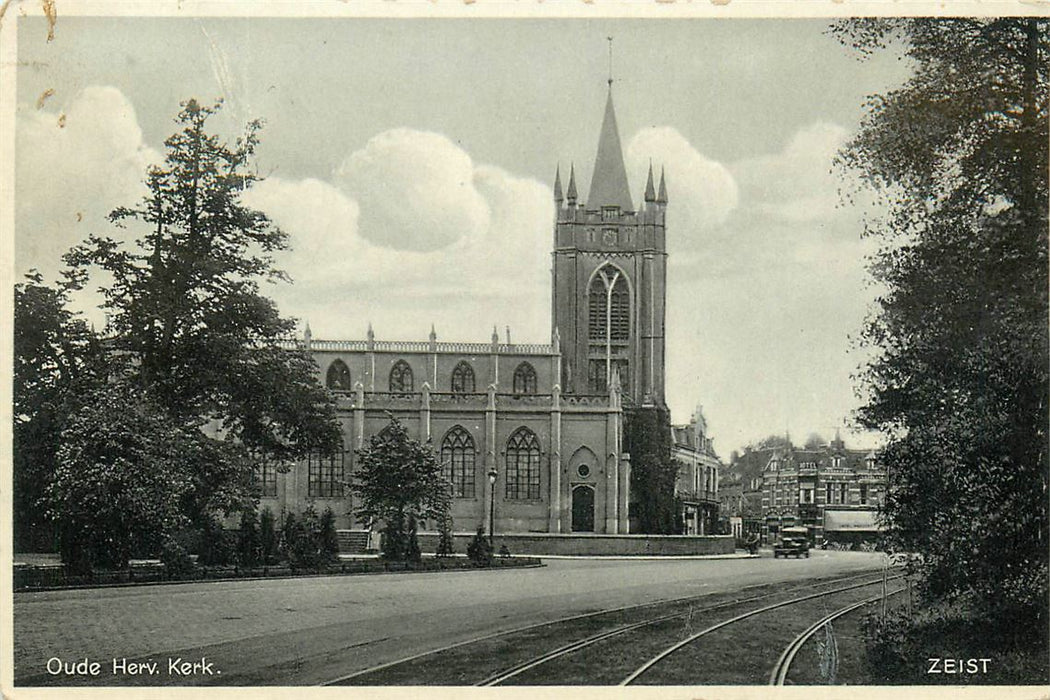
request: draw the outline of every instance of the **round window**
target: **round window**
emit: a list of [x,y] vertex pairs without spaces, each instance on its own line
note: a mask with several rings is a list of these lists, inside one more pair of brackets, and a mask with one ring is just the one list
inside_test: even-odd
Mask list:
[[584,464],[578,467],[578,475],[582,478],[588,477],[590,473],[590,469],[588,465]]

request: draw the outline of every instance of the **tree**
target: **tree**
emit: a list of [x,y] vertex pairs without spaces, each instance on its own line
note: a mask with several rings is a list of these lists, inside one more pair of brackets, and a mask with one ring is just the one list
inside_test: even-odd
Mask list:
[[207,122],[222,106],[205,107],[192,100],[184,103],[176,120],[179,130],[166,141],[166,162],[148,170],[146,196],[137,206],[116,208],[109,217],[116,226],[133,228],[141,236],[129,246],[108,237],[93,235],[66,255],[71,284],[86,285],[92,270],[101,270],[113,281],[102,288],[110,321],[105,331],[110,363],[122,362],[116,375],[150,397],[148,401],[182,429],[199,431],[197,442],[210,441],[213,460],[195,460],[176,473],[185,475],[182,510],[194,523],[203,524],[214,513],[229,513],[255,506],[252,490],[253,464],[262,459],[285,462],[303,457],[310,450],[334,450],[341,439],[331,398],[316,380],[316,366],[305,349],[286,342],[294,327],[259,290],[259,281],[285,279],[273,265],[270,255],[287,247],[286,236],[263,214],[241,205],[240,195],[258,180],[250,168],[261,123],[250,122],[244,136],[231,143],[207,132]]
[[237,547],[238,563],[248,568],[256,566],[260,561],[262,549],[262,544],[259,529],[259,520],[255,509],[247,509],[242,513],[239,526]]
[[198,431],[171,424],[167,415],[126,383],[104,384],[84,397],[83,405],[67,418],[56,457],[57,466],[46,490],[49,516],[59,524],[61,553],[66,564],[80,574],[98,565],[108,568],[124,568],[131,556],[159,553],[166,538],[186,523],[183,505],[191,486],[190,472],[198,461],[211,460],[213,453]]
[[864,56],[893,42],[901,43],[916,69],[903,87],[870,99],[869,112],[858,134],[839,155],[841,165],[857,171],[877,195],[885,213],[870,220],[866,232],[883,243],[869,269],[885,290],[864,329],[863,341],[878,353],[861,375],[866,397],[858,418],[865,427],[883,430],[890,438],[882,455],[891,483],[884,509],[893,546],[921,553],[926,592],[932,597],[972,596],[989,610],[1019,605],[1035,614],[1026,616],[1044,634],[1047,587],[1048,410],[1047,147],[1048,19],[1023,18],[859,20],[839,22],[832,31]]
[[318,540],[319,538],[319,548],[322,562],[326,564],[338,560],[339,548],[338,536],[335,524],[335,515],[330,507],[326,507],[322,513],[320,518]]
[[410,438],[403,425],[391,416],[390,426],[370,438],[369,446],[356,452],[359,468],[353,476],[351,488],[362,504],[354,512],[362,521],[384,521],[383,553],[387,558],[403,560],[419,547],[414,541],[415,523],[420,520],[433,519],[439,521],[450,511],[451,486],[444,476],[440,461],[429,445]]
[[804,444],[804,449],[809,450],[816,450],[827,444],[823,437],[816,433],[811,433],[807,438]]
[[640,532],[655,534],[674,534],[676,530],[676,515],[675,488],[679,465],[671,456],[671,438],[670,415],[667,409],[643,407],[631,409],[625,413],[624,450],[631,455],[631,487],[634,510],[637,514]]
[[260,546],[262,561],[263,565],[270,565],[277,561],[279,550],[279,541],[273,511],[268,507],[264,507],[260,515],[260,523],[259,527],[260,537]]

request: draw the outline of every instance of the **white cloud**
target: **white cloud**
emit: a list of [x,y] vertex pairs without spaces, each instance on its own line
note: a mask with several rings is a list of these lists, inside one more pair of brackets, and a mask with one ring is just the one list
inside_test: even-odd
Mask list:
[[833,158],[849,137],[848,131],[839,125],[823,122],[816,122],[798,131],[780,152],[741,161],[731,167],[741,187],[741,206],[754,208],[770,217],[781,221],[802,223],[813,222],[835,216],[839,213],[841,174],[833,172]]
[[[117,88],[91,85],[75,95],[62,108],[38,109],[25,105],[19,107],[16,152],[16,270],[18,275],[35,266],[51,278],[61,266],[60,256],[90,233],[103,232],[109,227],[104,218],[114,207],[135,205],[145,193],[143,182],[147,166],[161,161],[161,155],[145,145],[133,105]],[[59,97],[52,97],[48,104],[53,104]]]
[[429,251],[444,247],[461,239],[480,236],[488,229],[490,214],[487,203],[474,187],[474,166],[469,155],[443,135],[398,127],[373,136],[365,146],[345,159],[337,172],[337,183],[349,194],[361,202],[361,235],[379,245],[401,250]]
[[[291,250],[279,255],[276,261],[296,282],[272,290],[285,313],[308,319],[317,337],[361,337],[367,321],[372,320],[380,337],[422,338],[433,322],[444,339],[486,340],[493,324],[513,324],[516,340],[544,341],[549,331],[549,252],[553,206],[548,187],[532,179],[518,177],[498,167],[474,163],[468,154],[441,135],[398,129],[380,134],[346,158],[334,184],[312,179],[293,181],[271,178],[257,185],[246,197],[247,203],[267,213],[290,237]],[[413,202],[406,210],[394,211],[406,196]]]
[[[667,216],[669,229],[678,240],[700,241],[696,234],[723,223],[738,204],[738,186],[728,168],[698,152],[687,139],[671,126],[644,128],[630,139],[626,151],[628,173],[646,173],[650,159],[654,165],[655,185],[659,184],[659,167],[665,168],[669,203]],[[639,199],[644,189],[635,193]]]

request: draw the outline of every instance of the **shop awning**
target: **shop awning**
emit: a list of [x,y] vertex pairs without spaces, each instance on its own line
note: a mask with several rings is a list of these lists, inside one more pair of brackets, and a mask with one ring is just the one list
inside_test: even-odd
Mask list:
[[883,529],[876,523],[876,512],[872,510],[824,510],[824,532],[836,531],[869,532],[877,532]]

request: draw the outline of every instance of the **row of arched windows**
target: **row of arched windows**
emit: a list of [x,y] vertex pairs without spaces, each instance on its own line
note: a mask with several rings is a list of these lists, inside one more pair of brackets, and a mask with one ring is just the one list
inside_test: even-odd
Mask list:
[[[540,443],[535,433],[527,428],[521,427],[512,434],[508,440],[506,452],[505,487],[506,499],[540,499]],[[475,497],[475,481],[476,477],[475,458],[477,452],[474,439],[466,429],[457,425],[448,431],[441,443],[440,456],[446,478],[451,482],[453,497],[471,498]]]
[[[408,393],[414,391],[414,376],[410,366],[405,360],[398,360],[391,369],[389,376],[389,391],[393,393]],[[460,361],[453,370],[450,384],[452,393],[468,394],[476,392],[477,388],[474,370],[467,361]],[[513,393],[518,394],[535,394],[537,390],[537,375],[533,366],[527,362],[521,362],[515,370],[513,377]],[[326,377],[326,387],[335,390],[352,390],[350,370],[343,360],[337,359],[329,365]]]

